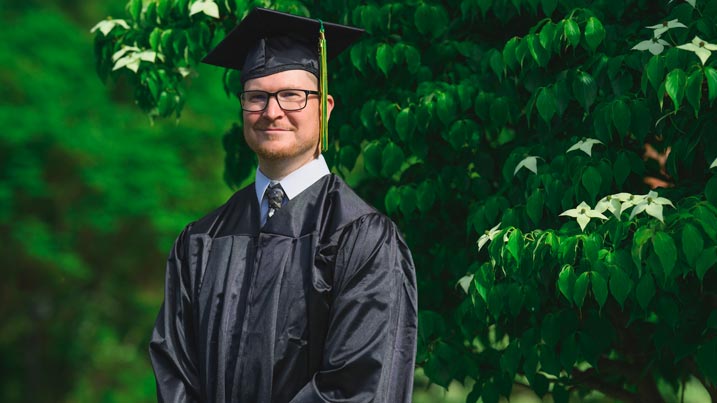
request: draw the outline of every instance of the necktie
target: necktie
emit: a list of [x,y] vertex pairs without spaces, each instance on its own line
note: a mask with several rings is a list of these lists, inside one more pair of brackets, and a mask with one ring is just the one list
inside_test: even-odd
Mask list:
[[268,187],[265,193],[268,201],[269,208],[268,213],[268,217],[272,217],[275,212],[282,207],[283,199],[284,201],[285,194],[279,183]]

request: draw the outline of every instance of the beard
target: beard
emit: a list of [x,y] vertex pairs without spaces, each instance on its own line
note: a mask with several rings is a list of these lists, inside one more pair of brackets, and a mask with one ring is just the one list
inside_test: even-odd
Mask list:
[[245,131],[245,140],[250,149],[258,156],[260,160],[271,161],[291,160],[299,157],[311,155],[314,158],[318,156],[318,139],[314,142],[309,142],[295,141],[289,142],[277,140],[275,141],[259,140],[253,135],[248,135]]

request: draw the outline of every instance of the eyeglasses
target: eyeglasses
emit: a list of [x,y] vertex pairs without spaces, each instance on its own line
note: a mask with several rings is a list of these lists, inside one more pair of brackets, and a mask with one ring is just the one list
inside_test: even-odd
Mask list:
[[270,97],[275,97],[280,108],[285,111],[297,111],[305,108],[308,100],[308,95],[312,94],[319,95],[318,91],[298,89],[286,89],[271,93],[258,90],[244,91],[239,94],[240,103],[244,111],[253,112],[259,112],[265,110],[268,104]]

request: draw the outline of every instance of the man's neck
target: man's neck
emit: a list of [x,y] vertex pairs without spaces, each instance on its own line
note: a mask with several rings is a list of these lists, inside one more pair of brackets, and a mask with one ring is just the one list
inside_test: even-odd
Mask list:
[[318,158],[319,153],[317,152],[314,156],[304,160],[268,160],[259,158],[259,170],[271,180],[280,180],[310,162]]

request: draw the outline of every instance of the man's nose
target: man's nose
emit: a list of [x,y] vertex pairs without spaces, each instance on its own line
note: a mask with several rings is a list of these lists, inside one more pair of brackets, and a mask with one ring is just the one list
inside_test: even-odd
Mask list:
[[272,119],[272,120],[277,118],[284,114],[284,112],[279,105],[278,101],[276,96],[270,96],[267,101],[267,105],[264,111],[264,115],[268,118]]

